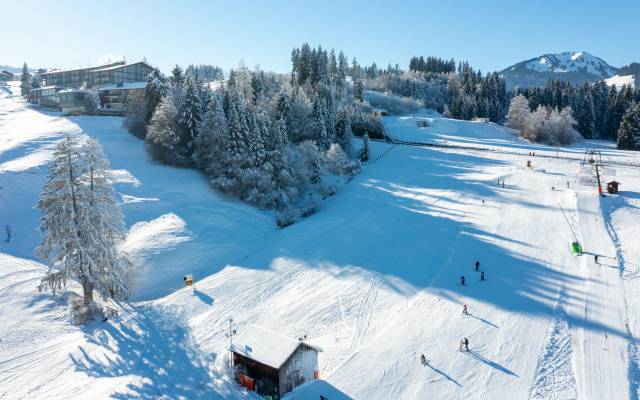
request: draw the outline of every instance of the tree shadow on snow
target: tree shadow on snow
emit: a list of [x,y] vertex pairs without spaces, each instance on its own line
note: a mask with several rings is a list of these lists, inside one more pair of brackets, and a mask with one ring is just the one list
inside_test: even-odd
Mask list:
[[[493,304],[506,311],[535,315],[557,316],[556,304],[560,290],[565,287],[567,305],[585,300],[580,288],[582,280],[576,265],[555,265],[553,259],[538,259],[513,249],[531,249],[534,245],[524,239],[515,239],[497,231],[489,231],[474,213],[481,212],[481,198],[493,204],[517,204],[534,219],[538,213],[558,213],[557,207],[515,198],[497,185],[494,176],[501,169],[512,170],[511,162],[470,154],[444,152],[432,149],[400,147],[366,169],[316,214],[287,228],[274,237],[272,245],[238,264],[246,268],[263,269],[272,267],[275,260],[285,258],[294,263],[327,270],[336,275],[360,274],[363,269],[384,276],[386,287],[408,296],[412,294],[403,282],[408,283],[418,290],[427,288],[439,296],[457,302],[460,295],[488,304]],[[578,315],[566,315],[571,325],[615,335],[625,335],[619,329],[588,320]],[[557,242],[570,243],[570,234],[560,217],[557,223]],[[473,267],[477,259],[488,280],[480,282]],[[465,275],[469,285],[459,286],[460,275]],[[604,283],[595,278],[590,282],[595,285]],[[518,216],[498,215],[502,220]],[[546,249],[538,248],[537,252],[543,256]]]
[[211,383],[213,379],[206,365],[214,361],[208,360],[198,353],[197,347],[191,340],[188,330],[172,319],[176,317],[149,307],[141,307],[127,311],[122,317],[108,323],[92,323],[83,328],[88,342],[96,346],[79,347],[77,351],[68,355],[78,370],[96,378],[130,377],[131,380],[123,391],[110,394],[110,398],[118,399],[141,398],[145,399],[168,398],[207,398],[220,399],[224,398],[214,388]]

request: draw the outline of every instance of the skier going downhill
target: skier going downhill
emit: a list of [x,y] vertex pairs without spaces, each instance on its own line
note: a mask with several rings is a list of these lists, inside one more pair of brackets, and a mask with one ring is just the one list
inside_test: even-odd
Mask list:
[[465,337],[463,341],[464,346],[466,351],[469,351],[469,342],[468,338]]
[[480,262],[478,261],[476,261],[475,264],[475,270],[476,272],[479,271]]
[[463,285],[464,287],[465,283],[465,277],[463,276],[462,275],[460,279],[461,285]]
[[594,260],[597,265],[598,263],[598,255],[596,255],[598,254],[594,255]]
[[463,304],[463,314],[468,315],[468,311],[466,303],[464,306]]
[[482,271],[480,276],[480,280],[483,281],[485,280],[484,271]]

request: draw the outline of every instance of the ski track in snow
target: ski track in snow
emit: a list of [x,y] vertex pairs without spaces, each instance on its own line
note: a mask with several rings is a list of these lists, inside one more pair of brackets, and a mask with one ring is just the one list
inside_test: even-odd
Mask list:
[[[627,286],[623,283],[623,288],[625,292],[624,301],[626,316],[625,320],[628,343],[627,347],[629,362],[628,368],[629,368],[628,376],[629,382],[630,398],[636,400],[640,398],[640,341],[630,332],[629,327],[632,323],[630,315],[634,315],[634,310],[628,300],[629,296]],[[615,257],[620,276],[622,280],[629,280],[638,278],[640,275],[640,265],[627,262],[623,248],[622,243],[612,220],[614,211],[617,206],[609,204],[608,208],[602,205],[602,214],[605,220],[605,226],[610,237],[615,246],[616,255]]]
[[[573,370],[573,354],[572,335],[563,309],[560,308],[557,318],[552,324],[545,340],[545,346],[536,370],[535,377],[532,387],[532,391],[529,397],[531,399],[573,399],[577,398],[577,386],[575,374]],[[560,303],[563,303],[562,294]]]
[[[587,275],[584,287],[584,303],[581,314],[586,324],[578,330],[578,348],[575,354],[582,368],[578,368],[578,389],[580,398],[595,399],[602,393],[610,393],[611,398],[620,399],[629,398],[628,363],[628,343],[624,336],[625,313],[624,296],[620,274],[617,267],[614,269],[602,264],[603,258],[613,258],[616,254],[614,245],[606,229],[600,209],[600,197],[584,190],[578,191],[579,228],[584,252],[582,256],[581,265]],[[597,253],[601,258],[601,264],[596,264],[593,257]]]

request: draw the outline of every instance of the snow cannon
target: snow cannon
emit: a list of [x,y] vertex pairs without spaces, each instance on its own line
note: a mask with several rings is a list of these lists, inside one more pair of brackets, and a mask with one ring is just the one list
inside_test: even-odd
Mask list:
[[193,286],[194,282],[194,279],[192,274],[187,274],[189,275],[185,275],[183,279],[184,281],[185,286]]
[[573,254],[578,255],[582,255],[582,247],[580,243],[576,241],[577,242],[573,242],[572,245],[571,244]]

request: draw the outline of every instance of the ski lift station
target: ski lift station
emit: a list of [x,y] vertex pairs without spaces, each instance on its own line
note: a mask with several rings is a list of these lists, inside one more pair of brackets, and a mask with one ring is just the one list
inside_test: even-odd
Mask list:
[[425,119],[417,119],[416,122],[416,127],[421,128],[426,128],[430,127],[429,120]]
[[319,377],[318,366],[318,352],[322,350],[305,342],[304,338],[294,339],[255,325],[248,325],[230,347],[231,354],[236,371],[236,375],[240,384],[257,393],[272,399],[277,399],[305,383]]
[[620,183],[614,180],[613,181],[607,182],[607,192],[611,194],[617,194],[619,190],[619,187]]
[[388,111],[386,109],[380,108],[376,108],[372,110],[374,114],[375,115],[379,117],[388,116],[390,115]]

